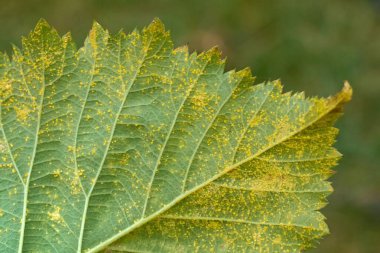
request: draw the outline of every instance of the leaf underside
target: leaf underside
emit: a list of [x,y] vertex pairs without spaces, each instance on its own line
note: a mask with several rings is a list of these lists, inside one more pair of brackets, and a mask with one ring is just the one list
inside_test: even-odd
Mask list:
[[112,35],[95,23],[82,47],[78,51],[69,34],[62,37],[44,21],[40,21],[28,37],[22,39],[22,49],[14,47],[12,58],[0,53],[0,244],[1,252],[189,252],[298,252],[314,246],[319,239],[329,232],[324,218],[318,210],[324,206],[332,188],[327,180],[332,174],[331,168],[337,164],[340,154],[332,147],[338,131],[332,125],[341,114],[343,104],[350,100],[352,91],[348,84],[337,95],[327,98],[305,98],[303,94],[282,93],[282,87],[279,81],[253,85],[254,80],[249,70],[224,72],[224,61],[216,48],[200,54],[190,53],[186,47],[174,48],[169,34],[159,20],[154,20],[147,28],[127,34],[122,32]]

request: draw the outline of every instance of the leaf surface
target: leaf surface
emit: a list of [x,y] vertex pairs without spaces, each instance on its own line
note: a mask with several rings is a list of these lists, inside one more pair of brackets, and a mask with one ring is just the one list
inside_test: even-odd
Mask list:
[[186,47],[174,48],[170,36],[159,20],[155,20],[141,32],[135,31],[127,35],[122,32],[112,35],[95,22],[83,47],[77,50],[69,34],[62,37],[44,21],[40,21],[28,37],[23,39],[22,50],[14,47],[12,59],[0,53],[1,122],[0,151],[0,245],[3,252],[95,252],[103,250],[129,252],[298,252],[315,245],[316,241],[328,232],[323,216],[317,211],[326,204],[326,197],[332,190],[328,178],[341,155],[332,147],[338,130],[332,126],[341,113],[343,104],[350,100],[352,92],[348,84],[333,98],[305,98],[303,94],[283,93],[281,83],[277,81],[253,85],[254,79],[248,69],[225,72],[220,52],[215,48],[201,54],[189,53]]

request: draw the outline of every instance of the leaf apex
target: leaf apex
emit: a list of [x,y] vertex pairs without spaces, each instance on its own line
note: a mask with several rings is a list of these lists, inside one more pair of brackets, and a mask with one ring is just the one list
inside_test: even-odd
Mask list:
[[95,30],[93,29],[100,30],[104,30],[102,26],[95,20],[94,20],[92,24],[92,26],[91,30]]
[[344,85],[340,93],[342,97],[342,101],[345,102],[349,102],[352,98],[353,91],[351,86],[347,80],[346,82],[345,80]]
[[275,79],[274,81],[273,79],[273,84],[277,86],[282,87],[283,86],[281,80],[282,79]]
[[199,59],[203,59],[207,61],[214,62],[219,65],[223,65],[225,62],[226,61],[221,58],[222,56],[222,54],[220,50],[216,45],[208,50],[201,53],[197,56]]
[[165,27],[163,23],[159,18],[155,17],[151,23],[143,30],[145,30],[149,31],[153,33],[164,33],[165,31]]
[[272,86],[273,84],[275,90],[279,90],[277,91],[281,93],[283,92],[283,85],[281,80],[280,79],[276,79],[276,80],[271,81],[273,82],[269,82],[267,83],[272,83]]
[[178,47],[173,50],[175,53],[181,52],[188,53],[189,50],[187,45],[182,46]]
[[36,26],[36,28],[41,27],[46,27],[51,28],[50,24],[48,23],[46,19],[42,18],[40,18],[37,23]]
[[349,81],[345,81],[342,89],[335,95],[328,98],[327,97],[327,102],[335,104],[336,107],[341,108],[342,108],[342,105],[350,101],[352,97],[352,93],[353,93],[351,85],[347,82]]
[[72,41],[73,37],[72,39],[72,35],[71,32],[68,32],[62,36],[62,39],[65,41]]
[[247,68],[244,68],[236,72],[236,75],[240,76],[242,79],[245,78],[256,78],[252,76],[252,72],[250,68],[249,67],[245,67]]
[[152,21],[152,23],[159,23],[163,25],[163,23],[159,17],[154,17]]

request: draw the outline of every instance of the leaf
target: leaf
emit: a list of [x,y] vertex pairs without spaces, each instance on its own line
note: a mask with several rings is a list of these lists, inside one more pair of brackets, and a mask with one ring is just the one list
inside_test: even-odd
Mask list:
[[341,113],[343,104],[350,100],[352,92],[348,82],[337,96],[327,98],[304,98],[303,94],[282,93],[282,87],[279,81],[253,85],[254,79],[248,70],[224,72],[224,61],[216,47],[202,54],[189,54],[186,46],[174,49],[169,34],[158,19],[141,32],[135,31],[127,35],[122,32],[112,36],[96,22],[83,46],[78,51],[69,34],[61,37],[43,19],[22,43],[22,49],[14,48],[11,60],[4,54],[0,54],[1,121],[0,152],[0,241],[2,252],[95,252],[99,251],[148,252],[297,252],[315,245],[316,241],[329,232],[323,216],[317,211],[326,204],[326,197],[332,190],[328,178],[341,155],[332,147],[338,130],[331,126]]

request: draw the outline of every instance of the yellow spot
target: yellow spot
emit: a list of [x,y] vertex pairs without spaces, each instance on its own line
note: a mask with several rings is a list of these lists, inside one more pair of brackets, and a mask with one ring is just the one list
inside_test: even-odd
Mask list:
[[217,229],[221,227],[221,224],[218,222],[214,221],[210,221],[208,224],[208,227],[213,229]]
[[20,106],[22,107],[15,107],[15,111],[17,116],[17,119],[21,122],[26,122],[28,118],[30,112],[31,112],[30,108],[29,108],[25,106]]
[[2,80],[0,80],[0,93],[2,98],[4,98],[10,95],[11,93],[12,95],[12,87],[10,82]]
[[258,115],[251,120],[249,124],[251,126],[249,127],[253,127],[257,126],[262,123],[264,118],[264,114],[263,113],[259,113]]
[[276,244],[281,244],[282,240],[283,239],[279,236],[278,235],[275,239],[274,237],[273,243]]
[[26,172],[23,177],[25,181],[26,181],[29,176],[29,174],[30,173]]
[[77,175],[80,177],[84,175],[84,170],[83,169],[79,169],[77,172]]
[[[74,195],[79,194],[81,190],[80,185],[80,181],[79,176],[77,176],[72,180],[71,181],[70,185],[71,187],[71,193]],[[79,174],[78,172],[77,175]]]
[[68,148],[67,148],[69,152],[75,152],[75,147],[73,146],[68,146]]
[[57,169],[53,171],[53,176],[56,178],[61,176],[61,171],[58,169]]
[[62,223],[64,221],[63,218],[60,213],[61,212],[61,208],[59,206],[55,206],[53,212],[48,212],[48,216],[50,220],[58,223]]
[[207,105],[209,103],[210,99],[210,95],[209,95],[205,93],[199,93],[197,94],[191,98],[191,101],[195,110],[196,109],[198,108],[201,109]]

